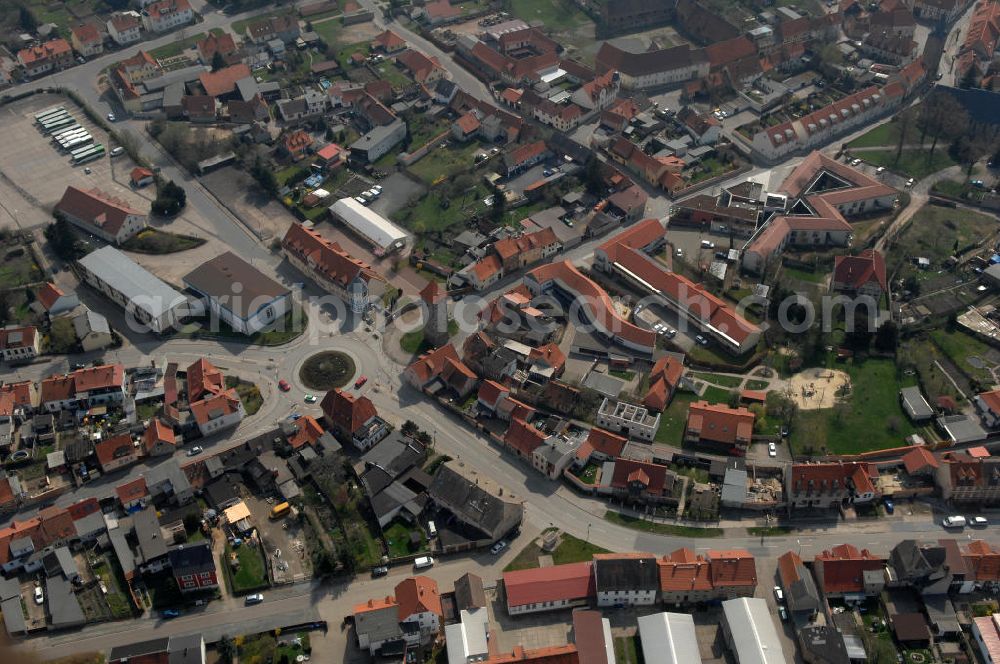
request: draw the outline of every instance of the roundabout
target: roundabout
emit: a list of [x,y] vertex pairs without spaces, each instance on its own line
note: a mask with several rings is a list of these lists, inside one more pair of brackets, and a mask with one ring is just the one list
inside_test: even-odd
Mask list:
[[305,386],[312,390],[324,392],[334,388],[340,388],[347,384],[356,372],[355,362],[349,354],[339,351],[322,351],[311,356],[302,362],[298,373],[299,381]]

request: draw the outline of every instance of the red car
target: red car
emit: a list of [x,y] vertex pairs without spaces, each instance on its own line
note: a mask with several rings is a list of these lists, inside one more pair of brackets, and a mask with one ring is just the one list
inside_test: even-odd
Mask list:
[[363,375],[356,380],[354,385],[355,389],[360,389],[368,380],[367,376]]
[[291,387],[289,383],[285,379],[281,379],[278,384],[280,390],[284,392],[290,391]]

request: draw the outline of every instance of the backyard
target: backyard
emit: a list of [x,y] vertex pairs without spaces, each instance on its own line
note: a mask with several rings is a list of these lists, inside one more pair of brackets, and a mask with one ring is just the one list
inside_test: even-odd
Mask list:
[[[927,257],[933,266],[938,266],[956,253],[966,248],[989,240],[996,233],[997,225],[994,217],[968,210],[961,210],[925,205],[916,213],[900,235],[892,241],[891,250],[887,256],[887,266],[890,276],[897,278],[904,276],[896,272],[917,272],[912,263],[915,257]],[[925,270],[916,274],[934,274]],[[904,262],[908,267],[903,270]]]
[[[406,523],[399,519],[395,519],[389,526],[384,529],[383,533],[388,549],[390,558],[401,557],[428,550],[427,539],[419,526]],[[413,538],[417,538],[415,543]]]
[[[227,544],[222,562],[230,588],[233,594],[244,594],[269,586],[268,582],[263,555],[259,545],[254,545],[248,540],[243,544],[234,548]],[[234,553],[239,566],[234,570],[230,562]]]
[[[484,147],[474,141],[467,144],[459,144],[449,143],[446,148],[433,148],[420,160],[408,167],[409,171],[420,178],[429,185],[441,180],[447,179],[460,173],[469,172],[474,168],[475,155],[480,152],[488,151],[490,147]],[[413,147],[419,147],[415,143]]]
[[677,391],[668,407],[661,415],[660,424],[655,437],[656,442],[680,446],[683,440],[689,405],[699,399],[698,395],[687,391]]
[[231,376],[226,378],[226,387],[235,389],[243,404],[247,416],[251,416],[259,410],[263,403],[263,399],[259,389],[254,383],[241,380]]
[[971,335],[960,330],[940,329],[930,331],[930,337],[936,347],[950,360],[970,377],[985,386],[991,385],[994,381],[993,376],[988,367],[996,366],[999,353],[990,346]]
[[799,410],[793,422],[790,442],[796,454],[852,454],[902,445],[904,438],[916,431],[901,408],[898,395],[901,387],[916,384],[916,376],[899,376],[896,364],[890,360],[870,358],[860,362],[851,361],[847,365],[837,368],[847,372],[850,378],[850,391],[832,408],[809,410]]
[[0,263],[0,283],[5,288],[11,288],[36,282],[42,278],[42,274],[31,253],[25,245],[7,245],[3,247],[3,259]]

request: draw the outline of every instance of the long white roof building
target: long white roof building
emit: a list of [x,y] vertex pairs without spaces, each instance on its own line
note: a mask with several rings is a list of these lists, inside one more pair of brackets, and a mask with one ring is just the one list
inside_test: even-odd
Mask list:
[[384,254],[402,247],[410,234],[369,208],[361,204],[353,198],[348,197],[337,200],[329,209],[332,215],[343,222],[356,233],[371,243]]
[[645,664],[701,664],[702,660],[700,653],[692,615],[669,612],[662,612],[637,618]]

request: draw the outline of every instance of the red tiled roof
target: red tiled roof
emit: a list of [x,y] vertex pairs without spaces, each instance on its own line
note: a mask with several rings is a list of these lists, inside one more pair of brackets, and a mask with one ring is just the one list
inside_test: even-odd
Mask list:
[[367,281],[382,280],[381,276],[376,273],[371,266],[345,252],[338,243],[327,240],[313,230],[307,228],[301,224],[291,224],[281,244],[287,251],[309,264],[313,270],[327,280],[337,283],[340,287],[345,288],[357,278]]
[[609,485],[614,488],[627,488],[632,482],[638,482],[644,485],[646,493],[657,496],[663,495],[666,490],[667,467],[657,464],[618,458],[614,463],[614,472]]
[[996,414],[1000,415],[1000,390],[994,390],[992,391],[979,393],[978,396],[979,400],[991,411]]
[[449,343],[441,347],[422,355],[419,359],[410,365],[406,370],[413,373],[420,380],[421,384],[425,384],[430,381],[433,377],[442,375],[449,360],[461,361],[453,345]]
[[130,456],[134,456],[135,450],[133,442],[129,434],[125,433],[99,442],[95,445],[95,453],[102,467],[118,458]]
[[863,572],[883,570],[886,561],[872,554],[866,549],[860,549],[850,544],[842,544],[815,556],[815,565],[822,565],[822,584],[824,593],[849,593],[862,591],[864,587]]
[[698,556],[690,549],[679,549],[657,561],[661,592],[707,591],[712,589],[712,583],[709,570],[709,561],[702,556]]
[[875,489],[871,479],[873,473],[877,475],[877,471],[870,464],[864,463],[839,461],[831,463],[792,464],[792,493],[815,491],[823,493],[844,491],[846,486],[853,481],[857,493],[873,493]]
[[442,69],[436,57],[429,57],[422,53],[413,49],[409,49],[396,56],[396,60],[406,68],[418,83],[424,82],[435,69]]
[[55,303],[66,294],[58,287],[50,282],[43,285],[36,293],[36,299],[46,311],[50,310]]
[[513,418],[504,438],[505,444],[519,451],[524,457],[530,457],[537,448],[543,445],[548,436],[543,432],[527,423],[523,420],[518,418]]
[[190,409],[197,423],[201,425],[206,424],[209,420],[238,412],[240,401],[235,391],[231,389],[190,404]]
[[96,188],[85,190],[72,186],[68,186],[55,209],[92,225],[112,235],[117,235],[129,215],[144,215],[126,202]]
[[209,96],[216,97],[230,93],[234,91],[236,87],[236,82],[251,75],[251,71],[247,65],[243,63],[239,63],[213,72],[205,72],[200,75],[199,79],[205,91]]
[[148,493],[147,485],[144,477],[141,476],[136,479],[116,487],[115,491],[121,503],[125,504],[139,499],[149,494]]
[[189,402],[199,401],[204,394],[217,394],[225,389],[225,381],[223,373],[206,359],[202,358],[187,367],[186,378],[188,397]]
[[480,122],[473,113],[469,112],[458,118],[455,122],[464,135],[472,134],[480,128]]
[[799,570],[804,568],[803,562],[797,553],[793,551],[789,551],[782,555],[778,559],[778,571],[782,587],[787,589],[801,579]]
[[294,432],[287,439],[289,444],[293,450],[297,450],[307,444],[315,446],[320,437],[323,435],[324,431],[315,418],[307,415],[300,418],[293,423]]
[[486,380],[481,383],[477,396],[478,400],[495,408],[498,399],[504,394],[509,394],[509,389],[503,385],[492,380]]
[[548,149],[544,141],[536,141],[532,143],[520,146],[508,154],[507,162],[512,165],[516,166],[521,164],[546,152]]
[[578,271],[569,261],[560,261],[532,269],[527,276],[533,279],[541,286],[555,280],[562,282],[566,288],[579,297],[585,298],[584,307],[588,316],[596,321],[606,334],[619,336],[637,345],[651,349],[655,347],[656,335],[652,331],[637,327],[619,314],[610,297],[601,287]]
[[391,51],[406,45],[405,40],[392,31],[387,29],[375,37],[372,41],[373,45],[381,47],[386,50]]
[[135,184],[144,179],[154,177],[154,172],[148,169],[141,167],[135,167],[130,174],[130,179],[133,184]]
[[0,387],[0,393],[5,394],[11,394],[14,399],[14,403],[16,407],[34,406],[34,383],[31,381],[21,381],[14,383],[6,383]]
[[977,446],[969,448],[964,451],[971,457],[975,459],[981,459],[990,457],[991,455],[990,451],[984,446]]
[[874,280],[883,291],[887,290],[886,267],[881,253],[876,250],[866,249],[856,256],[836,256],[833,283],[856,290]]
[[967,567],[971,573],[972,578],[980,582],[1000,582],[1000,549],[982,540],[973,540],[968,543],[962,555]]
[[349,392],[335,388],[327,392],[321,403],[322,411],[329,421],[342,430],[352,434],[362,428],[364,424],[378,415],[376,408],[370,399],[364,396],[355,396]]
[[330,161],[344,154],[345,152],[344,148],[335,143],[330,143],[317,151],[316,156],[325,161]]
[[732,445],[740,441],[749,441],[752,436],[755,417],[753,413],[743,407],[734,409],[720,404],[710,404],[704,401],[698,401],[689,406],[687,428],[699,431],[699,439]]
[[75,397],[74,380],[70,375],[64,376],[53,376],[42,380],[40,390],[40,401],[42,404],[50,402],[70,400]]
[[516,646],[509,652],[490,656],[484,664],[580,664],[579,653],[576,644],[568,644],[561,646],[551,646],[529,650],[520,645]]
[[940,463],[936,457],[928,450],[922,446],[917,446],[905,454],[901,459],[908,474],[912,474],[923,471],[927,469],[935,469],[939,467]]
[[26,348],[34,346],[37,334],[37,329],[33,326],[23,326],[19,327],[4,328],[0,329],[0,350],[7,349]]
[[159,0],[145,6],[144,11],[152,18],[158,20],[166,16],[190,10],[191,8],[188,0]]
[[124,379],[124,367],[120,364],[114,364],[80,369],[69,374],[73,379],[76,393],[81,393],[99,389],[107,389],[122,386]]
[[502,265],[499,259],[494,254],[489,254],[474,264],[472,270],[480,282],[485,282],[501,271]]
[[443,609],[437,583],[433,580],[425,576],[418,576],[405,579],[395,586],[395,597],[398,607],[400,622],[414,615],[427,612],[433,613],[443,618]]
[[553,369],[560,374],[565,365],[566,357],[557,344],[551,342],[542,346],[532,348],[528,356],[528,361],[542,361]]
[[665,355],[655,363],[650,373],[649,381],[650,386],[643,401],[644,405],[653,410],[661,411],[666,408],[668,397],[676,388],[683,374],[684,368],[683,362],[670,355]]
[[754,556],[748,551],[743,549],[711,551],[707,553],[710,564],[710,575],[714,587],[755,587],[757,583],[757,575]]
[[198,42],[197,47],[205,64],[211,63],[215,53],[220,53],[224,56],[235,53],[237,49],[233,35],[226,33],[219,35],[210,33],[207,37]]
[[84,45],[98,43],[101,41],[101,37],[100,32],[94,24],[83,24],[73,27],[71,30],[77,41]]
[[164,442],[172,445],[176,445],[174,432],[172,428],[165,424],[157,417],[152,417],[149,425],[143,435],[144,448],[148,454],[159,442]]
[[596,594],[591,560],[584,562],[508,572],[504,572],[503,577],[504,588],[509,606],[521,606],[546,602],[583,600]]
[[610,432],[597,427],[591,429],[586,442],[596,451],[601,453],[613,459],[618,458],[621,454],[627,442],[627,438]]
[[72,50],[70,44],[64,39],[59,38],[20,50],[17,55],[18,60],[25,66],[30,66],[37,62],[61,56],[68,53]]
[[13,394],[9,392],[0,392],[0,417],[9,418],[13,416],[15,405],[15,399]]

